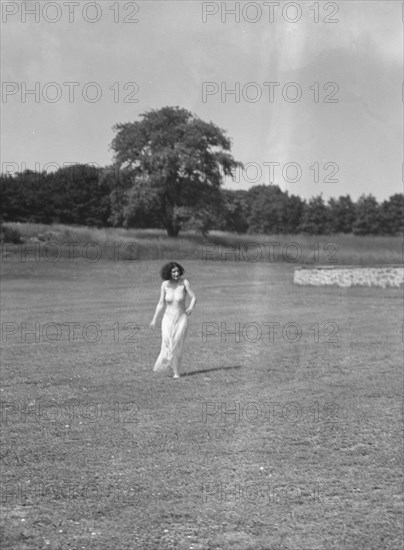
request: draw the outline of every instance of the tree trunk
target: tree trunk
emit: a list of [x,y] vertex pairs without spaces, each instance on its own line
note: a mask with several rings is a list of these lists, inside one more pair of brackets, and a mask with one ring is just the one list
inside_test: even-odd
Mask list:
[[175,224],[171,221],[167,221],[165,225],[168,237],[173,237],[175,238],[178,237],[178,236],[180,229],[179,225]]

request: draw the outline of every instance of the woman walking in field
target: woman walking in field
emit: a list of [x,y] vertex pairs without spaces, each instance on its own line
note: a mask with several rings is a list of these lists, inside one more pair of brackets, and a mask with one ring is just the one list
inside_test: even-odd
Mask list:
[[[187,279],[183,279],[184,268],[179,264],[175,262],[170,262],[163,266],[161,270],[161,276],[163,280],[161,287],[160,299],[156,307],[155,313],[149,327],[154,330],[158,316],[166,305],[165,312],[162,321],[162,341],[161,350],[153,369],[156,373],[172,368],[174,375],[174,379],[178,379],[181,363],[188,322],[187,316],[191,314],[196,304],[196,297],[191,288]],[[185,302],[188,294],[191,299],[190,305],[186,308]]]

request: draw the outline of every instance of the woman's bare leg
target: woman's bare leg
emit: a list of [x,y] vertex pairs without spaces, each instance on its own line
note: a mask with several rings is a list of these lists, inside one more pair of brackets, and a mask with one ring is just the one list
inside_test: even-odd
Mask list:
[[180,378],[179,371],[179,362],[176,357],[172,363],[172,367],[174,375],[173,376],[174,379],[176,379]]

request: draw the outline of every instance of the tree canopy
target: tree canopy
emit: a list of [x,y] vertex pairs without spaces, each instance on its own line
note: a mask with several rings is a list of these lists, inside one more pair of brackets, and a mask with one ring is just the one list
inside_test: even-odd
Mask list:
[[126,222],[148,214],[157,218],[170,236],[176,236],[183,227],[192,227],[205,232],[211,227],[215,217],[220,215],[223,205],[223,197],[219,190],[225,176],[232,176],[236,167],[243,165],[235,160],[230,152],[231,142],[224,131],[211,122],[205,122],[181,107],[165,107],[158,110],[153,110],[142,114],[140,121],[118,124],[113,127],[116,133],[111,145],[114,155],[114,162],[118,169],[130,173],[131,182],[129,191],[126,196],[125,212],[124,217]]

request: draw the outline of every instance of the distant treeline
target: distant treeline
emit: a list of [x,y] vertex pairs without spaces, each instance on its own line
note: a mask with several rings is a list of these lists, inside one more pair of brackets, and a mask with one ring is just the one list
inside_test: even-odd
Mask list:
[[[103,227],[162,228],[161,223],[153,210],[153,200],[143,200],[141,208],[133,202],[131,191],[134,176],[108,168],[101,168],[88,165],[76,165],[61,168],[51,173],[40,173],[28,170],[12,175],[0,175],[1,202],[0,213],[2,221],[19,222],[72,224]],[[301,233],[314,234],[351,233],[359,235],[396,235],[403,232],[403,194],[396,194],[380,203],[371,195],[362,195],[355,203],[348,195],[324,201],[321,195],[312,198],[307,201],[283,191],[277,185],[256,185],[245,191],[221,190],[222,205],[220,218],[213,223],[212,229],[241,233],[268,234],[292,234]]]

